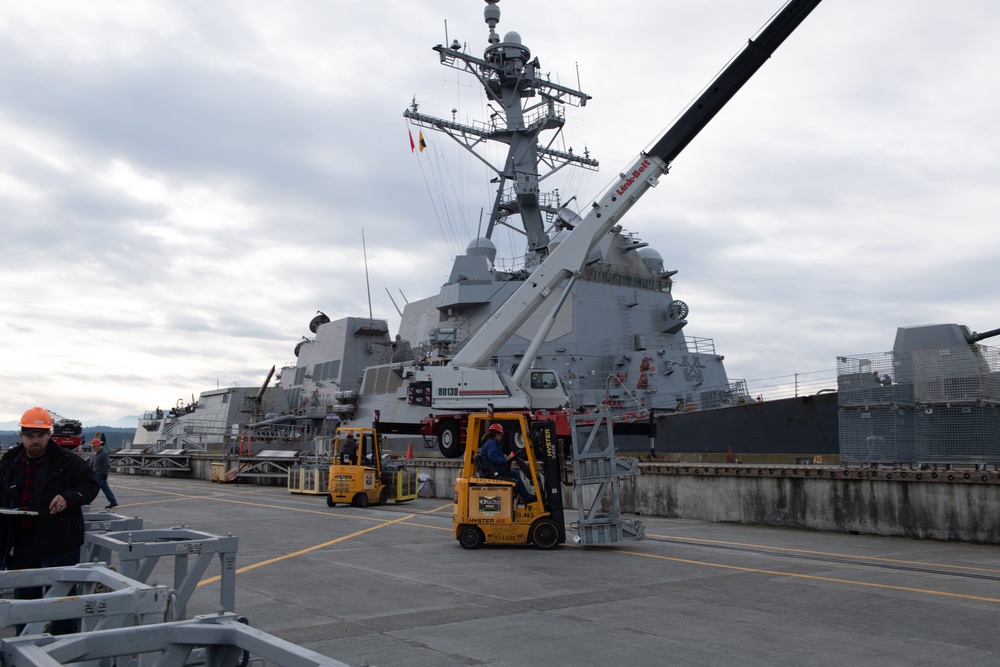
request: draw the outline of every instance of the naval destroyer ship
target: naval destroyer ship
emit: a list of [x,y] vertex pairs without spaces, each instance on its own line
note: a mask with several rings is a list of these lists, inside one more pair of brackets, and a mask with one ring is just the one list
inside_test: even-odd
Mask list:
[[[596,170],[600,164],[585,150],[558,148],[568,106],[586,106],[588,94],[550,80],[517,32],[497,33],[501,13],[496,0],[485,0],[486,44],[479,53],[457,40],[433,47],[441,65],[461,72],[479,83],[492,111],[488,120],[468,124],[424,113],[415,98],[403,114],[423,141],[423,131],[445,134],[489,166],[496,188],[485,229],[455,258],[449,276],[437,294],[404,304],[398,333],[391,334],[387,320],[368,317],[330,318],[320,311],[309,324],[309,333],[293,346],[297,362],[279,370],[276,384],[244,391],[232,401],[213,398],[231,390],[208,391],[192,404],[146,415],[137,431],[136,446],[162,439],[171,420],[222,422],[217,435],[231,439],[245,426],[255,441],[296,443],[329,434],[340,423],[423,424],[424,442],[449,457],[461,453],[455,408],[436,408],[429,383],[416,382],[416,372],[449,364],[582,221],[560,192],[542,190],[543,180],[565,168]],[[532,309],[480,365],[494,370],[504,392],[511,393],[510,377],[530,366],[524,391],[563,396],[542,406],[576,412],[611,412],[616,418],[624,450],[725,451],[727,446],[781,450],[783,438],[805,453],[836,453],[836,396],[820,396],[763,403],[748,395],[745,380],[730,379],[712,339],[688,331],[696,312],[674,294],[674,275],[661,254],[618,222],[595,240],[573,282],[554,286],[548,302],[559,306]],[[523,262],[512,270],[497,261],[497,233],[513,229],[524,238]],[[488,145],[504,147],[498,162],[490,163]]]

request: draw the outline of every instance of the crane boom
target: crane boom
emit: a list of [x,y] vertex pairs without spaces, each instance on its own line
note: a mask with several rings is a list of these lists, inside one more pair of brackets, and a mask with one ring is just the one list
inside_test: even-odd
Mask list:
[[[588,255],[598,240],[612,228],[641,196],[658,182],[658,178],[667,172],[672,161],[756,72],[777,48],[822,0],[790,0],[772,19],[756,38],[751,40],[648,152],[641,154],[633,164],[592,207],[575,229],[548,256],[452,359],[452,366],[483,367],[517,329],[530,317],[559,284],[582,269]],[[525,358],[520,363],[529,367],[533,360]]]

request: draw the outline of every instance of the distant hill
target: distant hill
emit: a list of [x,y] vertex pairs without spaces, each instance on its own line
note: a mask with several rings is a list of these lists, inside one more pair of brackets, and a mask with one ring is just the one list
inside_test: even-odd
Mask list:
[[[107,429],[128,429],[134,431],[138,424],[139,416],[126,416],[116,420],[112,420],[107,418],[98,418],[81,420],[82,425],[86,428],[95,428],[96,430]],[[19,430],[18,421],[0,422],[0,433],[7,431],[15,431]]]
[[[129,428],[89,427],[84,427],[83,432],[84,442],[89,443],[95,436],[96,432],[101,432],[105,435],[107,446],[109,450],[115,450],[121,448],[123,441],[127,441],[131,442],[135,432],[135,426]],[[0,429],[0,445],[5,450],[20,441],[18,435],[17,423],[14,422],[15,430],[6,430]]]

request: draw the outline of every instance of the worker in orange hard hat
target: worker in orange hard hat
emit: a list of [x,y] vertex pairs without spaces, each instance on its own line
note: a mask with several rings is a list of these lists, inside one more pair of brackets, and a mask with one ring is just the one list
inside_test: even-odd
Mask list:
[[90,443],[93,453],[90,460],[90,465],[107,500],[108,504],[105,509],[110,510],[115,508],[118,504],[115,497],[108,484],[108,476],[111,468],[109,454],[104,446],[104,441],[99,437],[94,437]]
[[481,445],[482,457],[486,461],[487,473],[498,479],[506,479],[515,482],[517,494],[522,502],[526,503],[535,501],[536,497],[528,491],[520,475],[511,469],[511,464],[516,460],[513,454],[508,458],[504,453],[500,443],[504,433],[503,427],[499,423],[494,423],[488,429]]
[[[100,487],[90,466],[76,454],[51,441],[52,416],[49,412],[38,406],[25,411],[19,423],[21,443],[12,447],[0,457],[0,507],[23,511],[20,515],[5,516],[0,522],[0,561],[5,569],[15,570],[77,565],[84,538],[84,520],[82,508],[95,498]],[[63,619],[51,622],[50,634],[66,634],[78,630],[78,619]],[[16,599],[36,599],[42,597],[43,589],[39,587],[15,589]]]

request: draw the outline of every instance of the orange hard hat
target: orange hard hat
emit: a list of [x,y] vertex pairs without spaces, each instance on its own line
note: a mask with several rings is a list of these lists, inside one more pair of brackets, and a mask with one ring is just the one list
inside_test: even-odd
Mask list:
[[96,437],[91,440],[90,444],[93,446],[94,445],[102,445],[104,444],[102,440],[100,438]]
[[498,433],[503,435],[504,431],[502,426],[498,423],[494,423],[489,427],[489,431]]
[[20,427],[26,429],[51,429],[52,425],[52,417],[48,411],[40,407],[33,407],[24,412],[19,423]]

